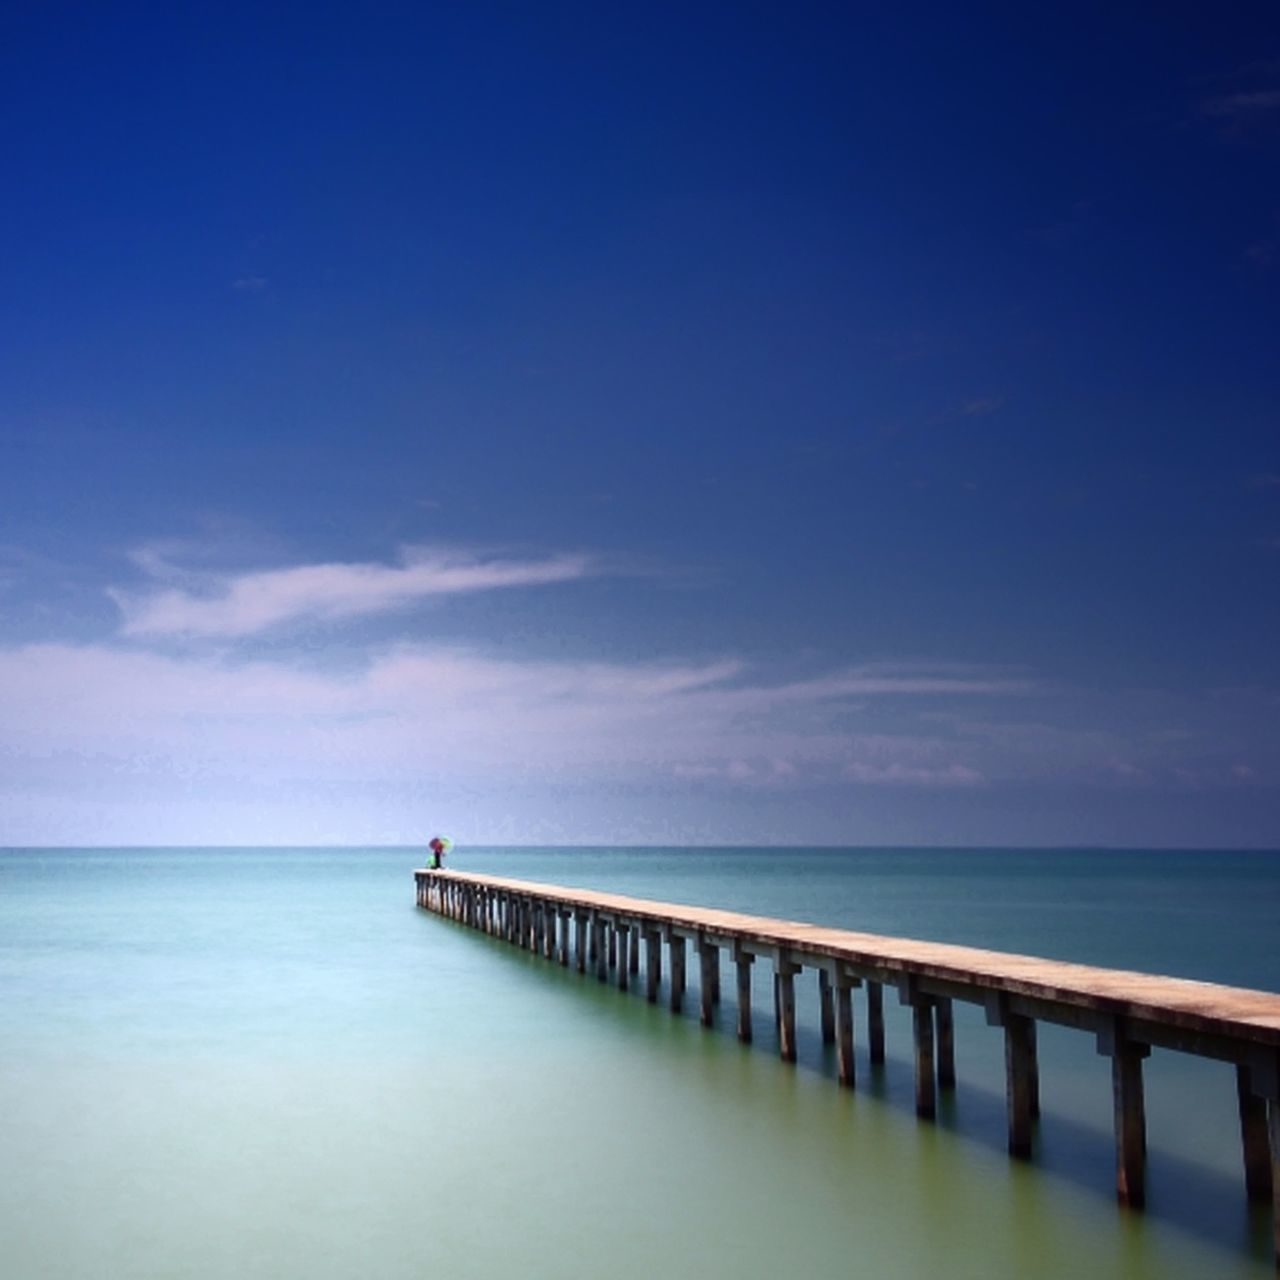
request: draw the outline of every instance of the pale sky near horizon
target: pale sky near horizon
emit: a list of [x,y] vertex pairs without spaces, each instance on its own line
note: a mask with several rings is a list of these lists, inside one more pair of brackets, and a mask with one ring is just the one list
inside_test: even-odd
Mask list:
[[16,3],[0,27],[3,173],[0,339],[0,844],[419,843],[438,829],[465,843],[732,843],[1280,846],[1280,19],[1274,5],[945,6],[793,5],[224,5],[215,10]]

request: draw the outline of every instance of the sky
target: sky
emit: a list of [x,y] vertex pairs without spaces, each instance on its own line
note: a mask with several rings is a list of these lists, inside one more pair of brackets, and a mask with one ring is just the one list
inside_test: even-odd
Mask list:
[[1274,4],[845,4],[79,5],[9,0],[0,19],[0,844],[417,844],[441,830],[459,842],[1280,846],[1280,21]]

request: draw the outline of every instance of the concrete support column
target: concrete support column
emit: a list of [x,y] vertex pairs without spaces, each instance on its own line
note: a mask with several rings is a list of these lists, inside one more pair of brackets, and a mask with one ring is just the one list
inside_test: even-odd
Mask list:
[[1272,1198],[1272,1155],[1268,1133],[1267,1104],[1265,1099],[1254,1094],[1248,1066],[1237,1063],[1236,1070],[1238,1107],[1241,1131],[1246,1190],[1249,1201],[1255,1203],[1268,1203]]
[[1280,1098],[1272,1097],[1267,1101],[1271,1155],[1271,1175],[1273,1226],[1273,1248],[1276,1267],[1280,1273]]
[[925,997],[917,996],[911,1006],[913,1019],[916,1113],[919,1117],[932,1120],[936,1114],[936,1092],[934,1062],[934,1020],[931,1002]]
[[833,997],[830,977],[826,969],[819,969],[818,974],[818,982],[821,1032],[823,1044],[832,1044],[835,1038]]
[[1150,1047],[1128,1038],[1118,1019],[1111,1019],[1098,1032],[1098,1051],[1111,1058],[1116,1159],[1116,1190],[1119,1203],[1127,1207],[1142,1208],[1145,1202],[1145,1171],[1146,1159],[1145,1114],[1142,1062],[1149,1055]]
[[796,1062],[795,994],[795,976],[800,970],[800,966],[793,963],[780,953],[775,960],[775,1002],[777,1013],[777,1028],[780,1058],[788,1062]]
[[656,1003],[661,977],[661,936],[657,928],[647,928],[644,933],[645,945],[646,999],[651,1003]]
[[604,935],[608,925],[604,919],[597,915],[593,915],[593,950],[595,957],[596,974],[598,981],[603,983],[608,981],[608,948],[607,941]]
[[854,1027],[851,994],[852,981],[838,973],[834,985],[834,1016],[837,1053],[837,1071],[839,1084],[852,1088],[855,1084]]
[[618,990],[625,991],[629,990],[629,980],[630,970],[628,960],[629,943],[632,930],[629,923],[619,921],[615,927],[618,934],[618,945],[620,957],[620,962],[617,967]]
[[1033,1019],[1025,1015],[1006,1014],[1004,1018],[1007,1114],[1008,1124],[1008,1151],[1014,1158],[1027,1159],[1032,1155],[1033,1124],[1038,1108],[1038,1068],[1036,1048],[1036,1025]]
[[744,1043],[750,1043],[753,1039],[751,970],[755,957],[735,945],[733,957],[736,968],[737,1038]]
[[948,998],[937,998],[934,1003],[937,1057],[937,1076],[939,1088],[944,1091],[954,1090],[956,1081],[955,1067],[953,1009],[952,1000]]
[[674,1013],[682,1011],[686,980],[686,939],[672,932],[669,936],[670,966],[671,973],[670,984],[670,1007]]
[[607,935],[608,967],[611,969],[617,966],[617,932],[616,927],[613,922],[606,923]]
[[588,949],[588,915],[584,912],[575,912],[576,954],[575,959],[577,971],[581,974],[585,973]]
[[641,926],[638,920],[633,925],[631,930],[627,964],[629,971],[632,975],[638,975],[640,967],[640,952]]
[[719,982],[719,947],[703,938],[699,938],[697,944],[700,966],[699,984],[700,992],[700,1017],[703,1026],[712,1026],[714,1019],[714,1006],[716,1002]]
[[559,912],[560,924],[560,937],[559,962],[562,967],[567,967],[569,963],[571,941],[570,937],[572,914],[569,910],[564,909]]
[[868,1035],[869,1057],[872,1064],[883,1064],[885,1057],[885,1042],[883,1004],[883,988],[881,983],[874,981],[867,981],[868,1016]]

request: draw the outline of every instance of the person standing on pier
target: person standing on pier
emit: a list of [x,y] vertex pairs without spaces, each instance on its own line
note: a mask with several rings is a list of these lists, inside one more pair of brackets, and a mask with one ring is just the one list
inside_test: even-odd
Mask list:
[[450,847],[452,842],[447,838],[436,836],[429,843],[429,848],[431,852],[431,856],[428,869],[435,870],[443,869],[443,860]]

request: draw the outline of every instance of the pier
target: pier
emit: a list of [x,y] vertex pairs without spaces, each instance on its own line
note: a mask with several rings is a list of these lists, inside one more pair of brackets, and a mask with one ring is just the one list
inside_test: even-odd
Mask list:
[[1040,1022],[1063,1025],[1094,1036],[1099,1054],[1110,1059],[1114,1113],[1116,1197],[1122,1206],[1140,1210],[1145,1200],[1146,1140],[1142,1066],[1154,1046],[1220,1060],[1235,1065],[1244,1190],[1250,1201],[1272,1205],[1274,1255],[1280,1273],[1280,994],[959,946],[863,933],[817,925],[485,875],[419,870],[415,872],[417,904],[626,990],[642,987],[648,1001],[658,1001],[665,966],[669,1007],[679,1013],[685,1002],[690,949],[698,968],[699,1015],[704,1025],[712,1026],[720,999],[722,968],[731,965],[737,992],[736,1033],[744,1042],[752,1039],[751,968],[758,959],[772,966],[775,1028],[781,1059],[796,1059],[796,981],[807,970],[816,975],[821,1038],[836,1049],[836,1076],[842,1086],[856,1088],[854,991],[864,989],[869,1058],[884,1062],[884,990],[893,988],[912,1019],[915,1110],[924,1121],[935,1117],[939,1092],[956,1088],[952,1002],[957,1000],[983,1007],[988,1024],[1004,1034],[1008,1149],[1013,1158],[1029,1159],[1040,1100],[1036,1029]]

